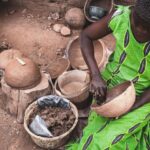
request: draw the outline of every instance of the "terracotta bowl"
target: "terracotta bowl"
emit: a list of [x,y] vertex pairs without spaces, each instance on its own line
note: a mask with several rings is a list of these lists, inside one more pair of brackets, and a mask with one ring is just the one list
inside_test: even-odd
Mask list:
[[22,57],[25,55],[21,54],[23,53],[18,50],[12,49],[8,50],[6,50],[0,53],[0,69],[5,69],[7,65],[8,65],[11,60],[17,57]]
[[84,12],[86,19],[90,22],[96,22],[96,20],[92,19],[89,14],[89,10],[90,6],[95,6],[105,8],[103,9],[107,10],[107,13],[110,13],[113,8],[113,0],[86,0],[84,7]]
[[[69,100],[73,103],[79,108],[83,108],[87,106],[90,103],[86,102],[89,100],[87,100],[89,96],[89,85],[90,81],[89,74],[86,72],[79,70],[72,70],[74,71],[69,71],[62,79],[58,78],[55,83],[54,90],[56,95],[60,96]],[[59,85],[58,83],[59,80]]]
[[52,79],[55,79],[64,72],[70,69],[70,61],[68,59],[64,58],[60,58],[54,62],[51,64],[50,64],[46,70],[50,75]]
[[106,103],[102,105],[93,104],[90,108],[98,114],[105,117],[110,117],[110,118],[114,117],[118,117],[128,112],[133,105],[135,101],[136,97],[135,89],[133,83],[129,81],[125,82],[116,86],[110,90],[108,90],[106,101]]
[[[68,58],[69,58],[71,65],[73,69],[86,70],[88,70],[88,68],[84,60],[82,55],[80,46],[79,37],[77,36],[73,38],[69,43],[67,47]],[[103,41],[102,40],[98,40],[94,42],[94,47],[95,57],[97,62],[100,69],[103,68],[104,63],[107,57],[107,51],[108,51]]]
[[4,80],[5,78],[6,83],[10,86],[14,88],[21,89],[27,89],[36,86],[39,82],[40,84],[41,78],[41,74],[39,69],[37,65],[31,60],[27,58],[17,58],[19,59],[14,59],[9,63],[5,69]]

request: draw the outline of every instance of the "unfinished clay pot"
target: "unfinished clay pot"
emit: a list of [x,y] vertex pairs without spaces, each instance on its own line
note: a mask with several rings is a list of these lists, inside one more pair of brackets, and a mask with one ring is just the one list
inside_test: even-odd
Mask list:
[[132,82],[129,81],[125,82],[116,86],[110,90],[108,90],[107,94],[106,103],[102,105],[93,104],[90,108],[98,114],[105,117],[110,117],[110,118],[114,117],[118,117],[128,112],[133,105],[135,101],[136,97],[136,95],[134,85]]
[[[73,69],[86,70],[88,70],[88,68],[86,64],[82,55],[80,45],[79,38],[78,36],[74,38],[69,42],[69,43],[67,47],[68,57],[70,61],[71,65]],[[102,40],[98,40],[94,42],[94,51],[96,60],[98,65],[100,69],[103,68],[104,63],[106,59],[107,53],[107,49],[103,41]]]
[[65,20],[67,24],[73,28],[83,28],[83,27],[85,24],[85,19],[84,14],[82,10],[83,9],[77,8],[71,8],[70,11],[69,9],[65,15]]
[[[89,96],[89,88],[90,78],[88,73],[80,70],[72,70],[74,71],[70,71],[61,76],[61,78],[58,78],[55,83],[54,90],[56,95],[63,97],[70,100],[72,102],[79,108],[83,108],[84,107],[88,104],[87,99]],[[58,83],[59,80],[59,85]],[[79,106],[82,105],[81,107]]]
[[55,79],[64,72],[70,69],[70,61],[68,59],[64,58],[61,58],[57,59],[57,60],[50,64],[46,70],[50,75],[52,79]]
[[104,15],[106,15],[111,12],[111,11],[113,8],[113,0],[86,0],[84,8],[84,12],[86,19],[90,22],[94,22],[98,21],[96,20],[95,19],[91,17],[90,11],[90,7],[93,6],[99,7],[103,8],[106,12],[106,14]]
[[31,60],[27,58],[18,58],[11,60],[11,61],[7,66],[5,69],[5,73],[4,78],[7,84],[12,87],[14,88],[23,89],[27,89],[36,86],[41,80],[41,74],[39,69],[35,63]]
[[72,127],[65,133],[59,136],[53,138],[49,138],[38,136],[32,133],[29,128],[28,126],[30,121],[30,116],[37,110],[38,104],[37,106],[37,101],[36,101],[30,105],[27,109],[25,113],[24,122],[24,127],[27,132],[31,137],[34,142],[39,146],[43,148],[50,149],[56,149],[61,146],[65,144],[68,140],[72,132],[75,128],[78,122],[78,111],[76,107],[70,102],[71,109],[75,116],[75,118],[76,118],[74,123]]
[[18,58],[23,57],[23,52],[22,54],[19,50],[11,49],[10,50],[6,50],[0,53],[0,69],[5,69],[7,65],[8,65],[11,60],[17,57],[20,57]]
[[114,5],[125,5],[126,6],[130,5],[134,5],[136,1],[137,0],[114,0]]

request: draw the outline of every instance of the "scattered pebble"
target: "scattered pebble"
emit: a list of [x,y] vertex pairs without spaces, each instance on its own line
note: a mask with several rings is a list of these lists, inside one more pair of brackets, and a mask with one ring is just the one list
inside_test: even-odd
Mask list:
[[61,28],[65,25],[61,24],[56,24],[53,26],[53,30],[58,33],[62,32],[61,31]]
[[27,13],[27,9],[23,9],[22,12],[22,14],[26,14]]
[[16,12],[16,10],[13,10],[9,11],[9,14],[12,15]]
[[61,35],[66,36],[67,36],[71,35],[71,31],[70,28],[69,28],[65,26],[61,28]]

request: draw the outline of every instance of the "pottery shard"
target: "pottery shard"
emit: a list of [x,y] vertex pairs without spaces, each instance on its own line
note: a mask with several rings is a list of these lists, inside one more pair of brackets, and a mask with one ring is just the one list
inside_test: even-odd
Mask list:
[[6,107],[11,114],[16,116],[17,118],[18,123],[23,123],[24,113],[29,104],[31,103],[40,97],[50,94],[52,90],[51,86],[49,85],[48,76],[47,74],[42,74],[42,78],[40,83],[36,86],[30,89],[25,90],[21,90],[13,88],[8,85],[7,84],[4,79],[3,77],[1,82],[2,86],[2,91],[6,94],[8,99],[7,102]]
[[56,24],[53,26],[53,30],[58,33],[62,32],[61,31],[61,28],[64,26],[61,24]]
[[67,36],[71,35],[71,31],[70,28],[69,28],[65,26],[61,28],[61,33],[63,36]]

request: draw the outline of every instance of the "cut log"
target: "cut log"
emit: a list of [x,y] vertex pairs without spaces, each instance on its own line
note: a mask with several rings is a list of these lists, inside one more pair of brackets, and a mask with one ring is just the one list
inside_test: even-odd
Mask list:
[[40,97],[50,94],[51,94],[52,88],[49,83],[47,74],[42,74],[42,78],[40,83],[35,87],[31,89],[23,90],[21,90],[15,89],[6,84],[6,83],[3,77],[1,81],[2,88],[2,91],[6,94],[9,99],[6,106],[11,114],[16,116],[17,118],[18,123],[23,123],[24,113],[29,104],[31,103]]

